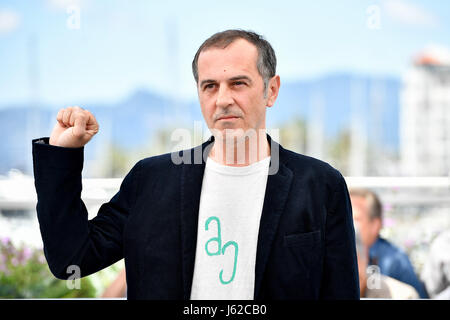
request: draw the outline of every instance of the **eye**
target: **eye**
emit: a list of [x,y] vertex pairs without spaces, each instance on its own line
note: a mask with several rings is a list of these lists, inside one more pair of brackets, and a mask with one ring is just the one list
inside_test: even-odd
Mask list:
[[211,84],[206,84],[203,89],[205,90],[209,90],[214,88],[215,86],[215,84],[213,83],[209,83]]
[[236,81],[233,83],[236,87],[237,86],[245,85],[245,82],[241,81]]

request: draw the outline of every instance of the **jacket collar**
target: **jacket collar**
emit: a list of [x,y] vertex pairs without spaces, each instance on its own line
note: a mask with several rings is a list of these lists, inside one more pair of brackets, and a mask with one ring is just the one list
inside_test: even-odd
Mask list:
[[[182,151],[191,153],[185,158],[191,161],[182,165],[181,184],[181,230],[182,252],[182,274],[184,294],[184,299],[189,300],[192,284],[195,260],[200,197],[205,165],[203,154],[209,153],[215,138],[211,136],[206,142],[192,149]],[[268,141],[271,147],[271,160],[259,230],[256,259],[255,276],[254,299],[258,298],[267,262],[279,222],[280,217],[283,212],[290,188],[293,176],[292,172],[286,165],[284,155],[286,151],[267,134]]]

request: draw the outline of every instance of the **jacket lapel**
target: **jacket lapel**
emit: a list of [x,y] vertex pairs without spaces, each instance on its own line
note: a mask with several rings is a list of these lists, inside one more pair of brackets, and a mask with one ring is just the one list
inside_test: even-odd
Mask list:
[[283,162],[282,154],[284,150],[278,143],[274,141],[268,136],[269,143],[271,144],[271,167],[274,161],[278,161],[279,167],[276,173],[268,176],[266,189],[258,237],[255,273],[254,299],[257,299],[260,291],[264,273],[275,235],[276,234],[280,218],[284,208],[289,192],[293,176],[292,172]]
[[[182,164],[181,183],[181,239],[182,261],[182,271],[184,300],[188,300],[190,297],[195,260],[196,247],[198,223],[198,218],[200,198],[205,165],[203,154],[210,143],[214,141],[214,136],[201,145],[189,150],[183,151],[192,153],[188,155],[190,162]],[[209,148],[205,151],[209,153]]]

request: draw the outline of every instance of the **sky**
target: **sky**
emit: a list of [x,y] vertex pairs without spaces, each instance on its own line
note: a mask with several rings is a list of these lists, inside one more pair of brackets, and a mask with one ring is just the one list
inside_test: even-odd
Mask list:
[[218,1],[88,0],[36,0],[24,1],[0,0],[0,107],[23,104],[38,100],[42,104],[63,106],[90,103],[113,103],[125,98],[138,89],[145,89],[179,99],[197,99],[196,88],[191,69],[192,59],[201,43],[213,33],[232,28],[250,29],[261,34],[274,46],[278,61],[277,72],[283,81],[317,78],[330,73],[345,72],[401,77],[411,64],[413,57],[427,47],[434,45],[450,47],[450,1],[424,0],[339,0],[295,1],[239,0]]

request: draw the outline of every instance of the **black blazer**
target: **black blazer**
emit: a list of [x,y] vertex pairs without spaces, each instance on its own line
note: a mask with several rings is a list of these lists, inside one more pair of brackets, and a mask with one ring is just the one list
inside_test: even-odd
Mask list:
[[[170,153],[143,159],[137,162],[121,183],[120,189],[108,203],[102,204],[96,217],[88,221],[88,212],[81,198],[84,148],[67,148],[49,145],[49,137],[32,140],[32,145],[35,185],[37,193],[37,211],[46,257],[51,271],[57,278],[66,279],[74,273],[66,271],[69,265],[77,265],[84,277],[125,258],[128,299],[189,299],[194,269],[199,203],[205,163],[201,158],[201,164],[175,164]],[[279,150],[279,167],[277,173],[268,176],[266,191],[258,235],[254,296],[255,300],[266,299],[359,299],[359,284],[351,205],[345,181],[341,174],[325,162],[286,150],[268,136],[273,159],[275,150]],[[201,145],[178,153],[194,162],[196,151],[204,152],[214,139],[213,136]]]

